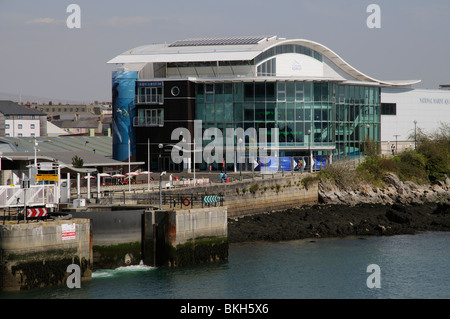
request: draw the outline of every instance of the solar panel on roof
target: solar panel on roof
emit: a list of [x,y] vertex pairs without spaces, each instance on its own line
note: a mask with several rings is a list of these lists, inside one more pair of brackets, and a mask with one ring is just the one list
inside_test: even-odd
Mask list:
[[196,46],[229,45],[241,45],[256,44],[268,37],[264,36],[251,36],[247,37],[242,37],[220,38],[193,39],[180,40],[173,43],[168,46],[170,47]]

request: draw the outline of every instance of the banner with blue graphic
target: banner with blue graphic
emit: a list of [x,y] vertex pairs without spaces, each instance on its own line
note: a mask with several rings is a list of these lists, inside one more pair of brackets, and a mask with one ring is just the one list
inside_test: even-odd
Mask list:
[[[135,86],[138,76],[138,71],[114,71],[112,74],[112,92],[113,114],[113,159],[120,161],[125,161],[136,152],[136,139],[132,121],[136,113],[134,102],[135,90]],[[129,141],[130,143],[130,156],[129,153]]]

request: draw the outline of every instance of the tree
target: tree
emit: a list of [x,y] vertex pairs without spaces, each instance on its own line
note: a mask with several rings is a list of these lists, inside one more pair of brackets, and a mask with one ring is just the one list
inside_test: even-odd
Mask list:
[[76,155],[72,158],[72,166],[76,168],[82,168],[84,165],[84,160]]

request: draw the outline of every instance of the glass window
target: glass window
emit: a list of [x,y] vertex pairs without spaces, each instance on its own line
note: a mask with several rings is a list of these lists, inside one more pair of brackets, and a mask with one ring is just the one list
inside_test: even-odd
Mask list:
[[247,122],[254,122],[254,104],[252,103],[245,103],[244,106],[244,121]]
[[198,120],[205,121],[204,115],[204,111],[205,105],[202,103],[198,103],[197,101],[196,108],[196,119]]
[[313,91],[312,87],[313,83],[311,82],[305,82],[304,85],[304,100],[307,101],[312,101],[312,93]]
[[298,143],[303,143],[304,141],[304,123],[302,122],[296,122],[295,125],[295,141]]
[[238,123],[242,123],[243,119],[243,107],[242,103],[235,103],[233,104],[234,108],[234,121]]
[[293,122],[287,122],[286,125],[286,142],[290,142],[290,143],[294,142],[295,138],[295,123]]
[[230,83],[225,83],[224,86],[224,102],[233,102],[233,97],[232,84]]
[[305,121],[311,121],[311,115],[312,103],[305,103],[305,107],[304,111],[305,117]]
[[276,103],[267,103],[266,106],[266,121],[274,121],[275,119],[275,117]]
[[220,123],[224,121],[224,105],[221,103],[216,103],[215,106],[215,121]]
[[276,82],[267,82],[266,85],[266,101],[274,101],[276,100],[275,87]]
[[232,122],[233,120],[233,104],[231,103],[225,103],[224,106],[224,121],[227,122]]
[[314,101],[321,101],[322,99],[321,91],[322,89],[322,84],[320,83],[314,83]]
[[242,82],[237,82],[239,83],[233,83],[233,90],[234,92],[233,97],[235,102],[242,102],[244,99],[244,91],[243,86],[244,86]]
[[254,101],[254,83],[252,82],[250,83],[244,83],[244,101]]
[[285,101],[286,99],[286,89],[285,82],[277,82],[277,100],[280,101]]
[[255,84],[255,100],[258,101],[265,101],[265,83],[263,82],[258,82],[256,83]]
[[296,111],[295,115],[296,117],[296,121],[303,121],[304,119],[304,112],[303,103],[296,103]]
[[22,124],[18,124],[18,129],[22,129]]
[[205,121],[208,122],[214,122],[214,104],[207,103],[209,104],[205,104]]
[[295,99],[295,83],[291,81],[290,82],[286,82],[286,100],[289,101],[294,101]]
[[265,103],[256,103],[255,106],[255,121],[265,121]]
[[296,82],[295,85],[295,100],[298,101],[303,101],[304,89],[303,82]]
[[286,103],[278,103],[277,106],[277,121],[280,121],[285,122],[286,120]]
[[35,129],[35,124],[30,124],[30,129]]
[[295,103],[287,103],[286,106],[286,120],[289,121],[294,121],[295,119]]
[[9,129],[10,128],[10,124],[5,124],[5,129]]

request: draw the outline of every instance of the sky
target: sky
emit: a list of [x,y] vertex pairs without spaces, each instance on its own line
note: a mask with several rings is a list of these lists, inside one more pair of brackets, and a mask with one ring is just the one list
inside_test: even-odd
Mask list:
[[[290,39],[305,39],[315,41],[325,45],[358,70],[379,80],[423,80],[414,87],[436,89],[442,84],[450,84],[450,0],[281,0],[274,1],[262,0],[172,0],[168,1],[140,0],[119,1],[115,0],[38,0],[0,0],[0,96],[6,93],[17,97],[28,96],[73,102],[111,101],[111,72],[115,70],[115,65],[108,65],[107,61],[132,48],[153,43],[168,43],[189,38],[273,35]],[[80,8],[80,28],[68,28],[66,21],[72,12],[66,12],[69,4],[77,4]],[[380,9],[380,28],[369,28],[366,21],[374,12],[366,12],[369,4],[377,4]]]

